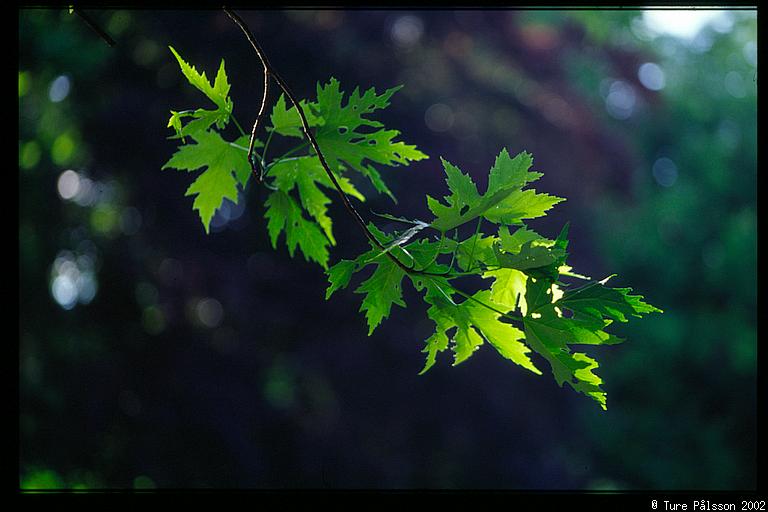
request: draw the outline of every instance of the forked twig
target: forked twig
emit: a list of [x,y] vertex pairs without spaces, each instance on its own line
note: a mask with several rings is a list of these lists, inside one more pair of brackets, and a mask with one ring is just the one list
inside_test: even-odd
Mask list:
[[402,262],[376,238],[367,226],[363,219],[354,207],[346,194],[341,188],[335,175],[330,168],[320,147],[314,135],[311,131],[304,110],[288,85],[270,63],[265,54],[245,22],[234,12],[225,7],[224,11],[241,29],[255,51],[263,68],[265,80],[265,92],[260,109],[253,126],[251,137],[249,155],[251,155],[254,144],[256,131],[260,120],[265,108],[268,79],[271,76],[298,112],[302,125],[303,132],[314,150],[322,166],[341,198],[342,202],[347,210],[361,228],[368,239],[385,254],[400,268],[407,273],[429,275],[444,275],[415,270],[415,267],[409,267]]
[[247,157],[252,170],[259,183],[263,182],[265,171],[263,165],[259,162],[259,170],[257,171],[255,160],[253,155],[256,136],[259,124],[265,110],[268,96],[270,74],[274,74],[267,58],[263,51],[242,19],[224,6],[223,10],[243,31],[254,49],[263,67],[264,85],[262,99],[260,107],[252,128]]

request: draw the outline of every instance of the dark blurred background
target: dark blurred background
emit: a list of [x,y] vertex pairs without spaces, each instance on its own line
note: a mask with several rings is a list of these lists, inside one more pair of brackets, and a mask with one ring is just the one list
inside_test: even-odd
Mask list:
[[[359,183],[371,200],[361,209],[428,218],[424,196],[446,192],[439,155],[468,172],[481,184],[500,148],[533,152],[535,169],[545,174],[535,188],[569,199],[530,225],[552,239],[565,221],[571,221],[571,265],[595,278],[617,273],[614,286],[628,285],[666,312],[615,327],[627,344],[593,349],[608,393],[608,412],[545,376],[523,371],[485,346],[469,361],[453,369],[447,355],[424,377],[422,348],[432,326],[417,293],[406,289],[407,309],[397,308],[369,339],[357,296],[348,289],[325,301],[326,280],[321,268],[270,247],[263,216],[263,193],[249,185],[239,207],[223,207],[207,237],[185,193],[190,175],[160,168],[177,147],[166,125],[169,111],[203,106],[207,100],[183,79],[168,44],[210,76],[224,57],[238,119],[252,123],[261,96],[261,70],[245,38],[223,13],[216,11],[88,11],[118,43],[111,49],[76,16],[64,10],[19,10],[19,285],[20,485],[24,488],[304,487],[321,488],[702,489],[747,489],[756,487],[756,215],[757,32],[755,11],[242,11],[270,58],[299,96],[314,97],[315,83],[336,76],[345,89],[405,85],[380,117],[432,158],[405,168],[383,170],[399,205]],[[355,256],[366,244],[339,204],[332,205],[337,245],[331,261]]]

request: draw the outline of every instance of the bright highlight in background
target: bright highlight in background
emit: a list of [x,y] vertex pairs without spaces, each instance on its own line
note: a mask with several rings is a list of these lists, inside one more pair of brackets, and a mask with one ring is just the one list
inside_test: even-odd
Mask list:
[[657,34],[666,34],[685,39],[691,39],[695,37],[701,28],[712,22],[728,17],[727,12],[718,10],[692,10],[663,9],[659,10],[649,10],[643,12],[643,20],[647,27]]
[[95,272],[95,262],[92,256],[84,254],[78,256],[70,251],[61,251],[54,262],[51,269],[51,279],[50,292],[55,301],[65,310],[70,310],[79,302],[83,304],[89,304],[94,298],[98,288]]
[[664,88],[666,81],[664,72],[657,64],[649,62],[641,65],[638,70],[638,78],[643,85],[650,90],[657,91]]

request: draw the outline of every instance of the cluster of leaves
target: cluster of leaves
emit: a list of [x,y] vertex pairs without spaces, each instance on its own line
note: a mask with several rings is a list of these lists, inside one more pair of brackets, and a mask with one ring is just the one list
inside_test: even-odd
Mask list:
[[[193,208],[198,211],[205,230],[209,233],[211,220],[226,199],[235,203],[239,200],[238,189],[246,186],[252,172],[248,157],[249,136],[243,132],[233,115],[233,103],[229,95],[230,88],[223,59],[213,82],[189,64],[171,47],[186,79],[214,103],[215,109],[172,111],[168,124],[182,144],[163,168],[191,171],[202,169],[185,193],[194,197]],[[262,151],[257,156],[266,171],[267,187],[271,190],[265,202],[268,233],[274,248],[282,232],[291,257],[299,247],[305,258],[328,268],[329,247],[336,244],[327,210],[331,200],[325,193],[334,186],[311,147],[302,143],[271,161],[266,156],[274,135],[288,138],[303,138],[301,121],[295,107],[287,107],[285,97],[281,95],[272,110],[266,143],[256,139],[254,146]],[[379,94],[372,88],[361,94],[356,88],[346,99],[338,81],[332,78],[326,85],[317,84],[317,101],[302,101],[301,105],[326,159],[344,193],[361,201],[366,199],[346,175],[355,170],[369,180],[375,189],[394,198],[376,166],[402,166],[428,157],[414,146],[395,140],[399,131],[384,129],[382,123],[369,117],[376,111],[388,107],[391,96],[401,87],[394,87]],[[240,131],[240,136],[230,142],[223,137],[223,131],[231,120]],[[195,143],[187,143],[187,137]]]
[[[562,199],[526,187],[543,175],[531,170],[532,156],[524,151],[513,158],[504,148],[490,170],[487,189],[482,195],[470,176],[443,159],[450,194],[441,201],[427,195],[427,205],[434,217],[430,222],[383,215],[407,227],[387,234],[370,223],[367,228],[379,243],[355,259],[340,261],[327,270],[330,285],[325,298],[349,285],[354,275],[371,266],[374,271],[354,291],[364,296],[361,305],[371,333],[390,313],[393,305],[405,307],[401,285],[406,278],[422,294],[436,331],[426,340],[424,373],[432,367],[440,353],[452,349],[454,366],[468,359],[485,341],[506,358],[538,375],[542,373],[532,355],[547,362],[558,385],[566,383],[606,408],[606,394],[596,373],[597,361],[573,348],[582,345],[613,345],[624,340],[604,330],[614,322],[661,311],[627,289],[607,287],[608,278],[598,281],[576,273],[567,264],[568,224],[553,241],[531,230],[524,222],[542,216]],[[360,95],[356,88],[344,105],[338,82],[333,79],[325,86],[318,85],[316,102],[301,102],[319,144],[344,193],[360,200],[366,199],[343,174],[354,169],[370,180],[377,191],[393,196],[373,164],[392,166],[427,157],[413,146],[393,140],[400,132],[384,129],[382,124],[366,116],[387,106],[396,87],[377,95],[373,88]],[[215,103],[218,109],[173,112],[168,124],[180,139],[190,136],[197,144],[182,145],[165,166],[188,171],[206,167],[188,189],[206,229],[224,198],[237,201],[237,185],[246,186],[250,170],[246,155],[247,135],[228,143],[213,127],[222,129],[233,115],[223,60],[213,85],[175,53],[185,77]],[[301,156],[294,156],[305,144],[264,166],[274,188],[266,201],[267,227],[274,247],[283,230],[291,256],[298,246],[306,257],[327,268],[328,247],[335,244],[327,206],[331,201],[321,189],[334,187],[312,150]],[[272,135],[302,138],[299,115],[281,97],[274,106],[267,144],[256,144],[265,153]],[[455,284],[471,275],[491,280],[489,286],[470,295]],[[475,229],[471,236],[460,236],[466,225]]]
[[[435,323],[435,333],[427,339],[425,372],[433,366],[439,353],[452,348],[455,366],[466,360],[486,341],[504,357],[537,374],[542,374],[530,356],[531,350],[547,361],[558,384],[568,383],[573,389],[593,398],[605,409],[606,395],[596,374],[597,362],[585,353],[572,350],[573,345],[611,345],[624,341],[604,330],[614,321],[627,322],[629,317],[661,310],[644,302],[640,296],[630,294],[631,289],[606,287],[607,279],[596,281],[573,272],[567,264],[567,224],[555,240],[549,240],[527,227],[523,221],[539,217],[563,199],[523,188],[542,174],[529,170],[533,159],[525,152],[512,157],[503,149],[490,171],[487,191],[481,195],[470,177],[448,162],[443,161],[450,193],[442,203],[428,196],[427,203],[434,216],[432,222],[412,221],[413,225],[437,231],[436,239],[406,240],[376,231],[389,252],[414,269],[408,273],[373,245],[370,251],[353,260],[342,260],[330,269],[328,295],[348,285],[353,275],[370,265],[376,266],[372,275],[355,290],[365,296],[361,308],[366,314],[370,332],[388,316],[393,304],[404,306],[400,282],[407,277],[429,305],[428,315]],[[460,290],[454,282],[474,274],[492,280],[490,286],[471,295]],[[458,236],[459,227],[467,223],[475,223],[474,234],[465,238]],[[492,235],[481,231],[484,223],[494,225]],[[562,278],[585,282],[581,287],[566,283]]]

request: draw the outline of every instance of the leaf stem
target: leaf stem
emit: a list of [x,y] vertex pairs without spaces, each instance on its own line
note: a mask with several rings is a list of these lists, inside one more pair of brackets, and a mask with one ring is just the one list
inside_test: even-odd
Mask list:
[[286,159],[291,155],[300,150],[310,145],[306,142],[302,144],[293,148],[282,155],[276,159],[272,161],[268,167],[270,167]]
[[245,135],[245,132],[238,121],[234,115],[235,114],[230,114],[231,117],[235,125],[239,131],[242,137],[243,136]]

